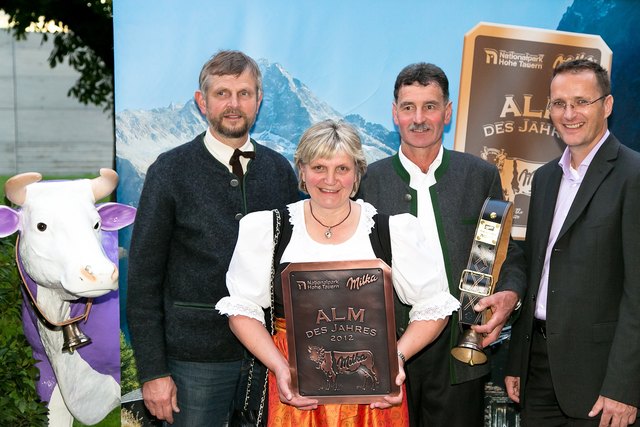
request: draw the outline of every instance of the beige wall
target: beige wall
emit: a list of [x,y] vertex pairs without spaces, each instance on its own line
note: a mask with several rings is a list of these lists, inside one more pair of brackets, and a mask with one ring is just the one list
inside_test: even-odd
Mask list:
[[29,171],[62,176],[97,172],[102,167],[113,167],[114,140],[112,118],[99,107],[81,104],[74,98],[67,97],[67,93],[78,77],[78,73],[65,64],[50,68],[47,60],[52,47],[52,39],[41,45],[42,35],[29,33],[26,40],[17,41],[5,30],[0,30],[0,175],[9,175]]

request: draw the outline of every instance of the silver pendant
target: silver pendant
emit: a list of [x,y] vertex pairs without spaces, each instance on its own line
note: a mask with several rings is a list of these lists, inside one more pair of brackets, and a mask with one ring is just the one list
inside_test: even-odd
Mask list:
[[328,228],[325,232],[324,234],[327,239],[330,239],[332,236],[331,228]]

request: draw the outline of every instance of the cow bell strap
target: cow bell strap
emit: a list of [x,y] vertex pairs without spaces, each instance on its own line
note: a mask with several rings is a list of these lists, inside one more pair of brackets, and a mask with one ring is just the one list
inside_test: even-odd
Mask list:
[[[91,309],[93,300],[92,298],[88,298],[85,306],[85,310],[82,315],[59,322],[55,322],[49,319],[40,308],[31,290],[25,277],[29,277],[24,271],[19,256],[19,235],[16,240],[15,251],[15,255],[16,263],[23,287],[29,297],[33,307],[35,308],[42,319],[52,327],[62,327],[70,324],[88,319],[89,314]],[[29,278],[31,282],[33,282],[33,280]]]
[[467,267],[462,273],[459,285],[461,306],[459,313],[459,323],[470,325],[487,323],[491,315],[490,309],[479,313],[472,309],[480,298],[491,295],[494,291],[502,265],[506,257],[509,241],[513,217],[513,206],[511,202],[495,199],[487,198],[480,214],[468,262]]

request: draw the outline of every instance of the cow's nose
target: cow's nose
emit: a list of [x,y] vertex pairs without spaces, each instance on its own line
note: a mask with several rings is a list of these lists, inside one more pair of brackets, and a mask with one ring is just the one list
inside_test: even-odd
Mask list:
[[117,266],[111,263],[112,267],[111,274],[108,275],[108,272],[101,273],[100,271],[94,272],[92,266],[88,265],[80,269],[81,279],[94,283],[101,281],[107,280],[107,276],[111,282],[117,282],[119,275],[119,271]]
[[83,277],[91,282],[95,282],[97,280],[95,275],[93,273],[91,267],[88,265],[83,268],[82,268],[80,272],[82,276]]

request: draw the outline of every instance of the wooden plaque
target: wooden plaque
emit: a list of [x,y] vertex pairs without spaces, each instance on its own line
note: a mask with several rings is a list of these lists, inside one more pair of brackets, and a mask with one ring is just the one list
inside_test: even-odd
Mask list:
[[393,301],[393,290],[390,267],[380,259],[373,260],[302,263],[291,263],[282,273],[283,294],[289,353],[289,362],[292,373],[292,386],[300,395],[316,399],[321,403],[369,403],[381,400],[382,396],[399,393],[400,387],[395,384],[398,369]]

